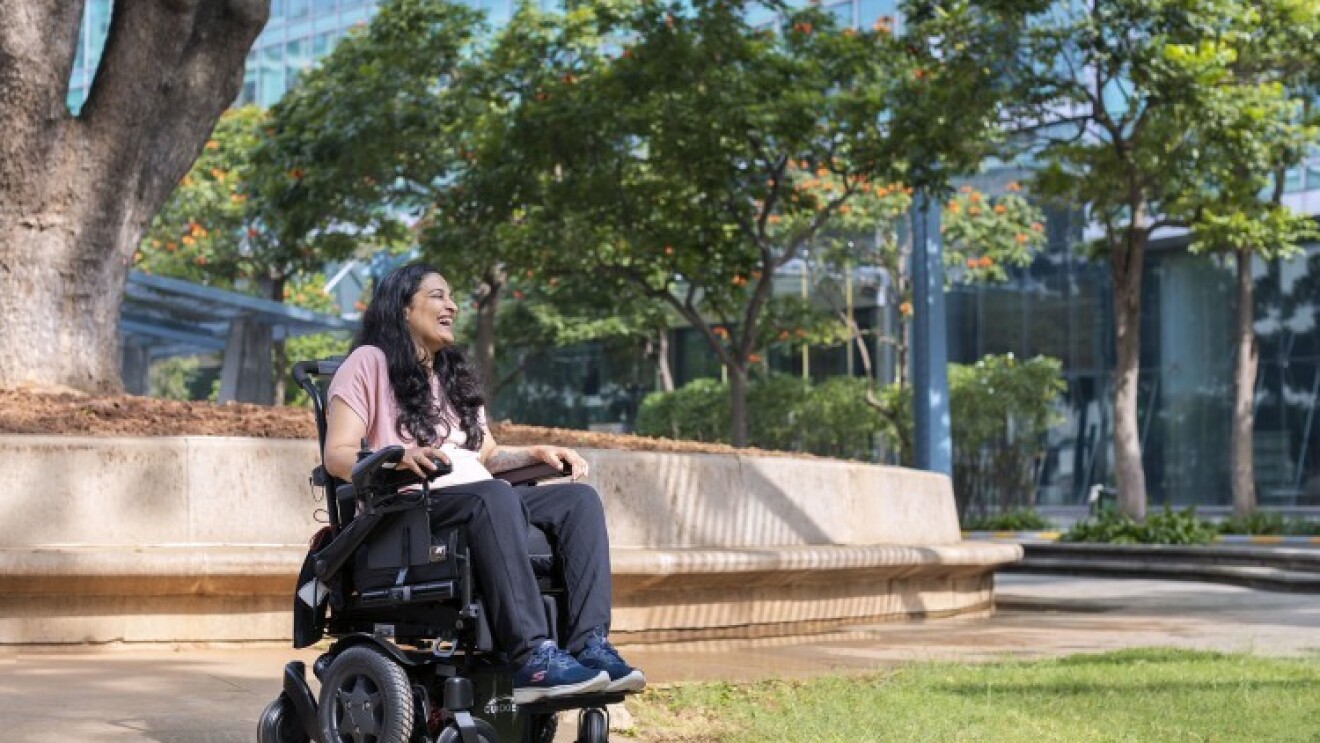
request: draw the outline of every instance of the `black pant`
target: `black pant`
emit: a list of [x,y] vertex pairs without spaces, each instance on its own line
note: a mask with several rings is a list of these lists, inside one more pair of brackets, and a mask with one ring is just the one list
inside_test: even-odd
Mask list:
[[543,529],[556,546],[566,585],[567,621],[564,647],[572,653],[581,649],[592,627],[608,629],[611,611],[611,581],[608,538],[602,504],[596,491],[588,485],[577,483],[514,488],[501,480],[488,480],[431,491],[431,521],[435,528],[467,524],[474,569],[497,646],[519,663],[550,635],[527,546],[528,523]]

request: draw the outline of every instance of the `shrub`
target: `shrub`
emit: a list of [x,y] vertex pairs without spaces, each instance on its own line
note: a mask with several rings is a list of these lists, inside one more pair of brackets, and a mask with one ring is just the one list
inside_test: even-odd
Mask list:
[[1015,509],[994,515],[968,519],[963,524],[963,529],[970,531],[1037,531],[1053,529],[1054,524],[1030,508]]
[[[872,443],[883,424],[880,415],[863,401],[867,384],[864,379],[841,377],[831,379],[814,386],[788,375],[772,375],[751,381],[748,391],[749,445],[765,449],[804,451],[821,455],[871,460]],[[643,435],[725,443],[729,441],[729,389],[727,384],[711,379],[698,379],[671,393],[653,392],[643,400],[636,423],[636,432]]]
[[1186,545],[1209,544],[1215,536],[1214,529],[1196,517],[1194,507],[1176,512],[1166,505],[1163,510],[1148,516],[1144,523],[1139,523],[1127,516],[1114,511],[1105,511],[1077,523],[1062,536],[1061,541],[1120,544],[1175,544]]
[[1220,534],[1273,535],[1292,535],[1303,536],[1320,535],[1320,522],[1312,522],[1302,518],[1289,518],[1277,512],[1255,511],[1244,517],[1230,517],[1213,526]]

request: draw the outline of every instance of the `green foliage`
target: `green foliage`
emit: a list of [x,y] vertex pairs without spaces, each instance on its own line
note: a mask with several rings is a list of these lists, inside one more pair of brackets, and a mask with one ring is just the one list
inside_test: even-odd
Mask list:
[[382,5],[367,27],[350,33],[273,108],[260,148],[254,153],[252,189],[268,250],[292,257],[313,254],[321,260],[340,258],[365,248],[396,250],[412,242],[412,219],[433,201],[434,184],[450,175],[458,156],[449,133],[460,114],[458,101],[447,93],[476,33],[481,30],[478,10],[442,0],[393,0]]
[[1192,545],[1209,544],[1215,536],[1214,529],[1197,518],[1194,508],[1176,511],[1167,506],[1162,511],[1152,514],[1141,524],[1126,515],[1112,510],[1106,510],[1074,524],[1060,539],[1064,542],[1079,542],[1125,544],[1163,544]]
[[263,275],[264,266],[255,260],[250,247],[255,231],[244,187],[251,173],[251,154],[259,140],[265,113],[253,105],[225,111],[194,165],[153,220],[135,256],[135,267],[147,273],[172,277],[232,289],[236,281]]
[[[861,402],[866,380],[838,376],[813,387],[790,375],[773,375],[754,380],[748,389],[749,421],[749,445],[764,449],[803,451],[825,456],[870,460],[874,441],[883,424],[877,412]],[[637,433],[644,435],[725,443],[730,441],[728,417],[729,393],[727,384],[711,379],[699,379],[671,393],[655,392],[644,398],[636,424]]]
[[1257,510],[1243,517],[1233,516],[1212,525],[1221,534],[1230,534],[1294,536],[1320,536],[1320,522],[1312,521],[1298,517],[1288,517],[1280,513]]
[[697,379],[672,392],[654,392],[646,396],[639,410],[635,426],[637,434],[687,440],[728,443],[728,407],[729,398],[727,385],[712,379]]
[[184,401],[202,398],[209,387],[209,381],[199,385],[201,360],[194,356],[183,356],[162,359],[153,364],[149,371],[149,396]]
[[1020,508],[987,516],[965,519],[962,523],[962,529],[970,531],[1038,531],[1054,529],[1053,523],[1030,508]]
[[[954,461],[954,487],[960,514],[1007,510],[1030,505],[1034,500],[1036,465],[1043,452],[1044,435],[1057,421],[1056,402],[1066,387],[1061,376],[1061,362],[1043,356],[1020,362],[1010,354],[983,358],[972,366],[949,364],[950,414]],[[883,430],[889,444],[900,452],[901,462],[910,462],[912,434],[911,389],[893,386],[880,394],[888,423]]]

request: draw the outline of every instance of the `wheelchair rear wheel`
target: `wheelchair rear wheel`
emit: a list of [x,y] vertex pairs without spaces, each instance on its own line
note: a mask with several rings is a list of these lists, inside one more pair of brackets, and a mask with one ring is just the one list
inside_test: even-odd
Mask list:
[[357,646],[340,653],[331,663],[322,681],[319,705],[319,718],[325,743],[406,743],[411,738],[414,721],[414,699],[407,675],[400,665],[371,647]]
[[605,711],[596,707],[582,710],[579,719],[577,743],[608,743],[608,720]]
[[276,699],[263,710],[258,725],[258,743],[308,743],[309,737],[299,724],[292,703],[285,694],[281,693]]

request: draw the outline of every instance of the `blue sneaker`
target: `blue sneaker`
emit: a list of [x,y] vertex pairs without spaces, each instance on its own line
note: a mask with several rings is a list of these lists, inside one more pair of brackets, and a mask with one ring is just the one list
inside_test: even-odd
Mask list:
[[621,657],[606,637],[602,629],[596,628],[590,634],[583,649],[576,656],[577,661],[583,666],[589,669],[603,671],[608,674],[609,682],[605,688],[606,692],[638,691],[645,687],[646,681],[641,671],[628,665]]
[[538,647],[513,677],[514,703],[523,704],[556,697],[604,690],[610,681],[608,674],[601,671],[586,668],[566,652],[560,649],[551,641],[547,640]]

